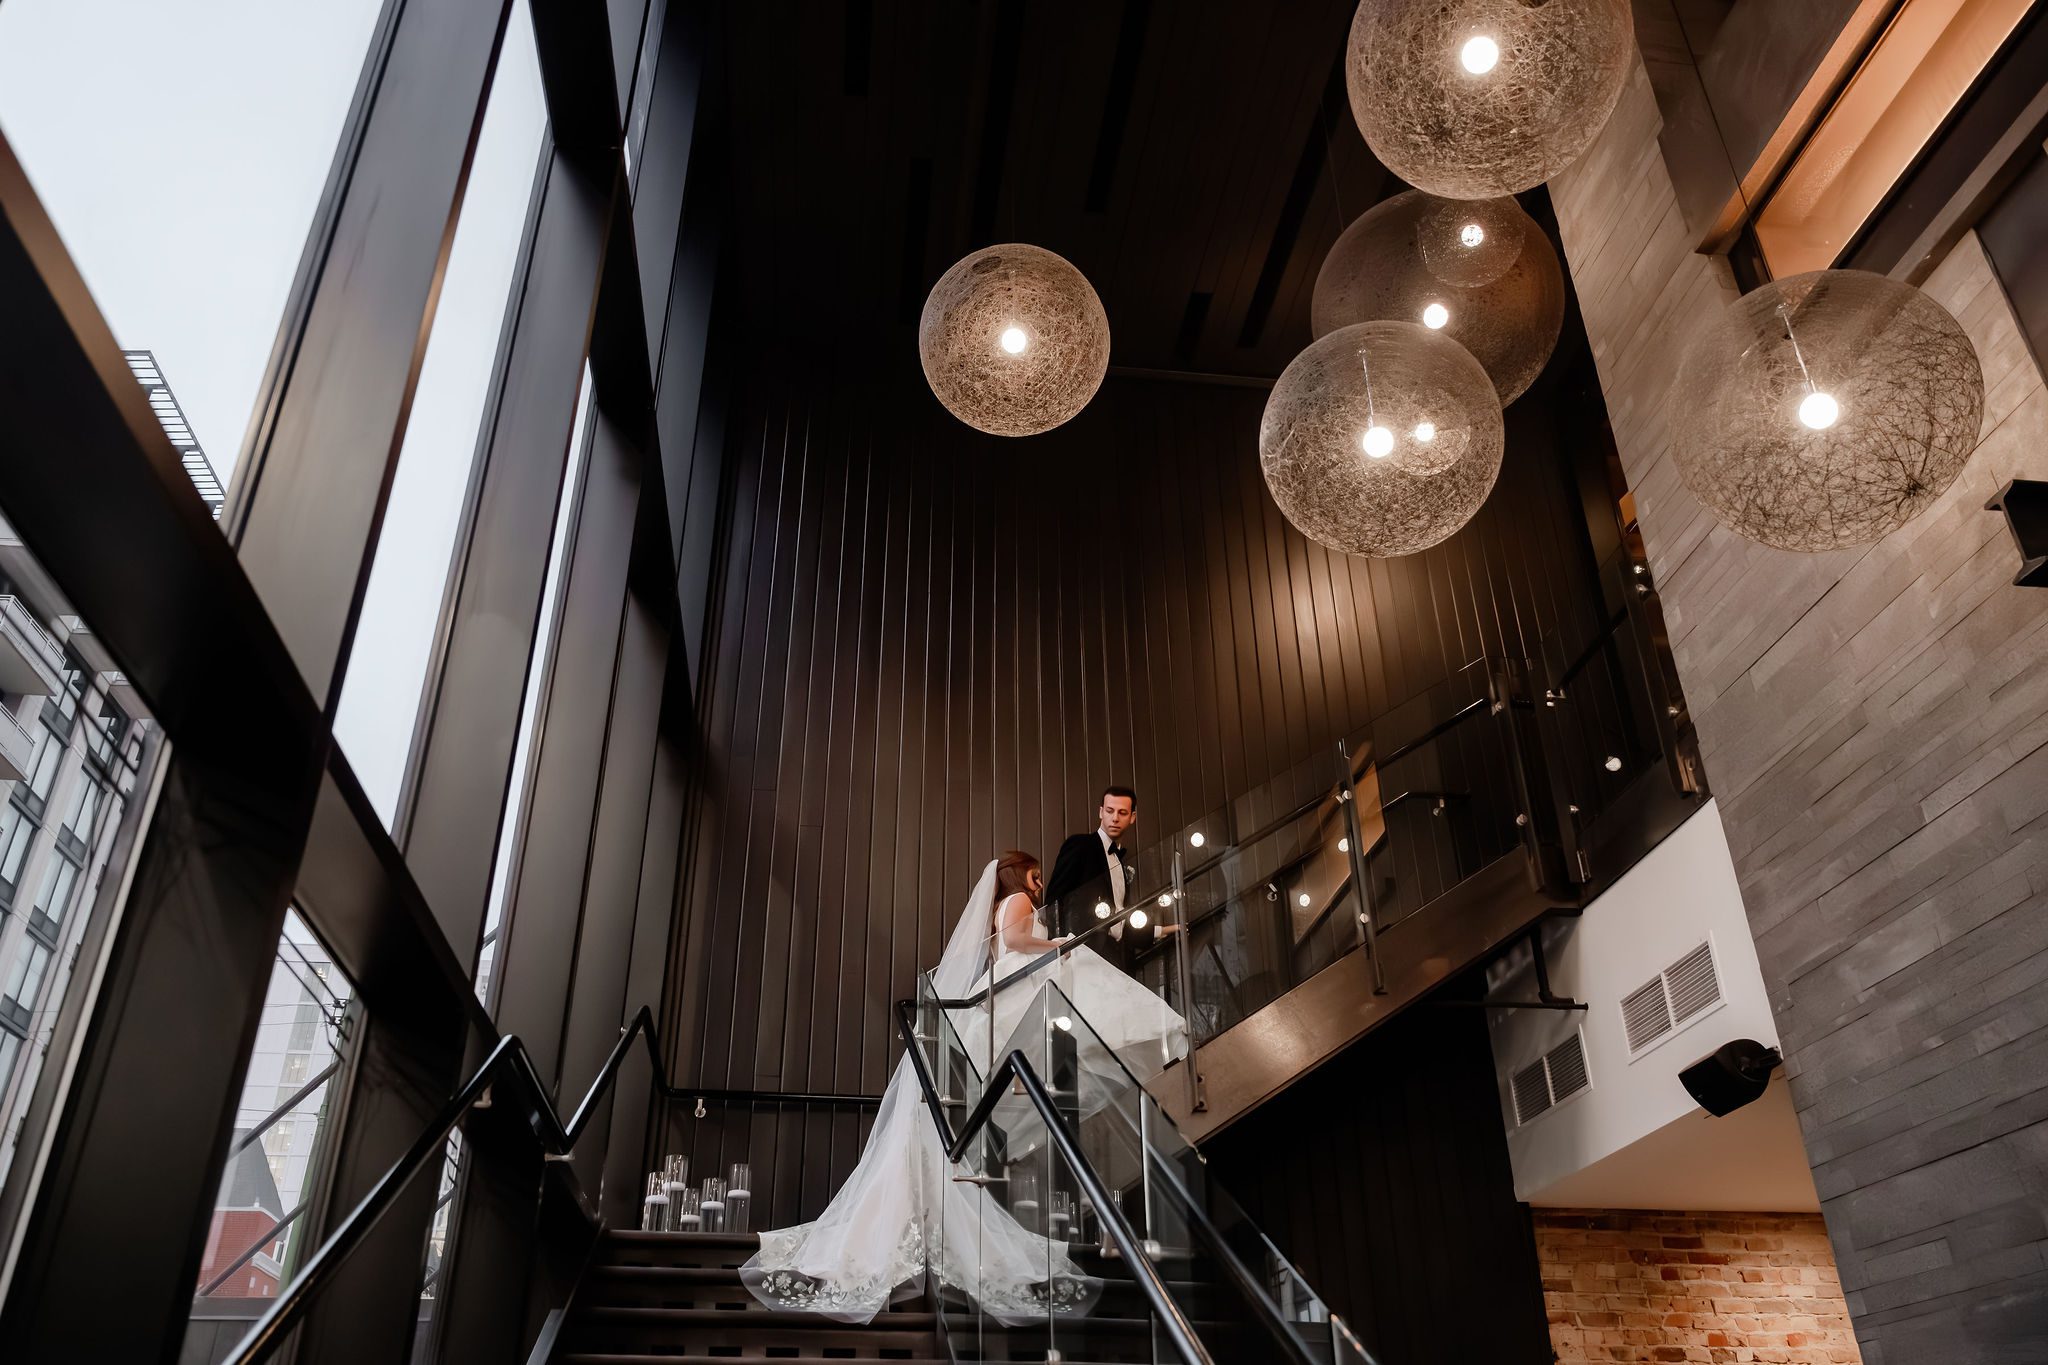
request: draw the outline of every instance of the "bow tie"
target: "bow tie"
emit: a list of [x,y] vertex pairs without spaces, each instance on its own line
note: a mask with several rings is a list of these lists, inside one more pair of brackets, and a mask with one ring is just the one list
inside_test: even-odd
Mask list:
[[1120,861],[1125,857],[1125,851],[1122,846],[1112,843],[1107,850],[1107,854],[1116,858]]

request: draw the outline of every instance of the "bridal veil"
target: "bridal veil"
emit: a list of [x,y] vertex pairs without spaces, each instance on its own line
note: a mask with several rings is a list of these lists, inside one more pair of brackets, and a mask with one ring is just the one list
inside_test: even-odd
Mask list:
[[[1101,1288],[1072,1265],[1064,1245],[1025,1230],[980,1185],[955,1181],[930,1115],[924,1113],[912,1059],[906,1054],[892,1075],[859,1162],[819,1217],[810,1223],[761,1233],[761,1249],[740,1268],[742,1280],[757,1299],[770,1308],[817,1312],[845,1322],[866,1322],[893,1300],[918,1293],[929,1260],[938,1281],[970,1294],[992,1316],[1008,1324],[1045,1316],[1046,1311],[1086,1312]],[[990,959],[997,863],[989,862],[953,930],[932,978],[941,997],[957,998],[971,989]]]

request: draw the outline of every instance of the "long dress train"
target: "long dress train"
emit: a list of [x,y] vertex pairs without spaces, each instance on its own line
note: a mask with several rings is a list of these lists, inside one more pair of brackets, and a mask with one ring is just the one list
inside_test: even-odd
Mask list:
[[[925,1113],[911,1058],[903,1057],[889,1083],[861,1159],[820,1216],[812,1222],[761,1233],[761,1250],[741,1267],[741,1278],[755,1298],[770,1308],[812,1311],[846,1322],[866,1322],[892,1300],[918,1293],[928,1266],[940,1282],[969,1294],[998,1321],[1014,1324],[1044,1317],[1047,1312],[1080,1313],[1090,1310],[1102,1286],[1075,1267],[1065,1245],[1026,1230],[978,1184],[954,1181],[930,1115]],[[997,863],[990,862],[932,975],[941,994],[955,998],[968,988],[986,959]]]

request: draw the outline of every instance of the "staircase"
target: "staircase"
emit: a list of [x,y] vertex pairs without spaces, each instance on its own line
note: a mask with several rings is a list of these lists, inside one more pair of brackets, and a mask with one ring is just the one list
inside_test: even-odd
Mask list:
[[[812,1313],[768,1311],[741,1284],[737,1269],[759,1246],[755,1235],[614,1231],[604,1234],[550,1359],[557,1365],[694,1365],[734,1359],[832,1360],[850,1365],[947,1365],[948,1361],[1044,1362],[1050,1345],[1065,1362],[1112,1364],[1156,1361],[1150,1318],[1142,1294],[1119,1257],[1080,1249],[1073,1258],[1084,1272],[1104,1282],[1094,1313],[1048,1332],[1038,1328],[996,1329],[977,1324],[966,1302],[945,1304],[946,1322],[924,1297],[903,1301],[866,1324],[845,1325]],[[1214,1263],[1194,1252],[1166,1250],[1154,1259],[1220,1361],[1265,1360],[1248,1325],[1237,1320],[1215,1281]],[[954,1355],[949,1357],[942,1334],[950,1329]]]
[[759,1247],[754,1235],[609,1231],[604,1235],[580,1287],[552,1359],[560,1365],[689,1365],[734,1359],[833,1360],[858,1365],[884,1361],[944,1365],[948,1358],[939,1340],[937,1314],[922,1299],[907,1302],[863,1325],[848,1325],[811,1313],[769,1311],[742,1286],[737,1269]]

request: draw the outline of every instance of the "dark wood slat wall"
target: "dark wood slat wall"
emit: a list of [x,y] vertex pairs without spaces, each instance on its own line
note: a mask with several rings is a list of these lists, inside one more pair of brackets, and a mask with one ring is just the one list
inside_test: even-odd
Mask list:
[[[1429,687],[1475,655],[1527,656],[1546,635],[1589,630],[1589,551],[1562,448],[1563,402],[1510,409],[1511,455],[1493,498],[1471,526],[1432,552],[1393,562],[1334,556],[1289,529],[1266,495],[1254,455],[1263,389],[1115,378],[1068,427],[1024,443],[982,437],[941,412],[920,382],[899,376],[872,384],[756,386],[734,398],[716,613],[698,704],[703,747],[690,825],[674,1048],[679,1079],[718,1088],[879,1093],[897,1056],[891,1007],[931,963],[983,864],[1016,845],[1050,858],[1063,834],[1089,827],[1100,784],[1125,780],[1140,789],[1141,835],[1170,831],[1333,743],[1338,734]],[[815,1213],[858,1153],[856,1117],[786,1107],[672,1123],[701,1174],[751,1155],[768,1217]]]
[[1208,1175],[1232,1196],[1378,1359],[1408,1365],[1550,1365],[1552,1354],[1534,1236],[1527,1207],[1517,1202],[1498,1100],[1486,1090],[1496,1079],[1482,1010],[1425,1008],[1401,1015],[1204,1147]]

